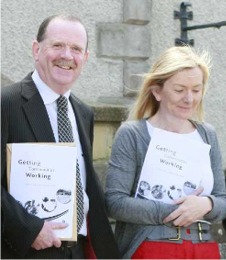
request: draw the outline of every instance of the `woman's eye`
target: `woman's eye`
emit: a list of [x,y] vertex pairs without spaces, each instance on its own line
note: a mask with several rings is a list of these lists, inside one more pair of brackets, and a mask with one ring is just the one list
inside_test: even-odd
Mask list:
[[194,93],[200,93],[201,90],[193,90]]

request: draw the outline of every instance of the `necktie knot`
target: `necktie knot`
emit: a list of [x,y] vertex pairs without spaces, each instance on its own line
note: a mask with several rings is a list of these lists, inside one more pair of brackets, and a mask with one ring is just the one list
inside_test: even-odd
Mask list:
[[67,112],[68,110],[68,102],[67,98],[61,95],[57,100],[57,104],[58,110],[59,111],[63,110]]

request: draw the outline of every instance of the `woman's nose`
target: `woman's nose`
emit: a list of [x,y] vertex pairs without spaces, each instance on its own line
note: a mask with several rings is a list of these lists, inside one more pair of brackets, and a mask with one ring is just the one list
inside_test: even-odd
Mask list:
[[185,95],[184,100],[185,102],[190,103],[193,101],[193,95],[191,91],[187,91]]

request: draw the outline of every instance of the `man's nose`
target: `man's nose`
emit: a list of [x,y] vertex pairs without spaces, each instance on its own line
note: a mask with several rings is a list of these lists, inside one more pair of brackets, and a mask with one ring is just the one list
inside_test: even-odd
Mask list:
[[71,52],[71,50],[69,46],[66,46],[63,50],[61,54],[64,58],[71,59],[73,58],[73,56]]

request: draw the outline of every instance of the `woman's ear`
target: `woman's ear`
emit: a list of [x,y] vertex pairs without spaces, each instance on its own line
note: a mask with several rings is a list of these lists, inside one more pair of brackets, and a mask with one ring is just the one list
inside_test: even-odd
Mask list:
[[161,101],[161,87],[157,85],[153,85],[155,86],[151,86],[151,91],[153,95],[158,102]]

